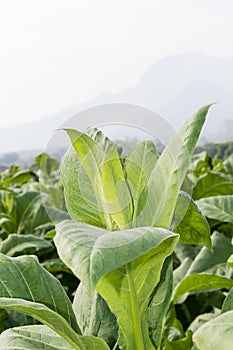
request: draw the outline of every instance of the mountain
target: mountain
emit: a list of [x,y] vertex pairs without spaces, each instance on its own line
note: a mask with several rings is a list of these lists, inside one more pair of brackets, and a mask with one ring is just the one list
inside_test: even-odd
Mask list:
[[211,109],[203,134],[210,141],[233,140],[233,132],[232,128],[227,128],[226,125],[232,125],[233,115],[233,57],[212,57],[198,53],[187,54],[167,57],[160,60],[150,67],[143,75],[135,87],[113,94],[106,92],[102,93],[94,99],[77,106],[72,106],[55,115],[46,117],[37,122],[19,125],[13,128],[0,128],[0,151],[14,151],[26,149],[45,148],[54,130],[58,128],[62,123],[76,113],[86,108],[105,103],[118,102],[131,103],[143,106],[154,110],[163,116],[176,128],[190,115],[200,107],[205,104],[217,101],[220,102]]

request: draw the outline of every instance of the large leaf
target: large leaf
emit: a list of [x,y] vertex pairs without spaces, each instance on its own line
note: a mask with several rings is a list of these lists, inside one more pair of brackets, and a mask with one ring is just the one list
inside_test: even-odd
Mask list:
[[[10,258],[1,254],[0,255],[1,276],[0,283],[0,308],[12,310],[24,313],[35,318],[52,329],[76,349],[79,350],[88,350],[90,345],[94,349],[103,350],[109,348],[103,341],[93,337],[82,337],[77,333],[80,333],[72,307],[72,306],[59,281],[50,274],[43,268],[39,264],[36,258],[31,256],[25,256],[14,258]],[[17,281],[17,288],[15,282],[15,281]]]
[[127,156],[124,163],[127,181],[129,185],[133,200],[134,207],[133,222],[133,227],[136,218],[142,209],[144,204],[147,199],[147,189],[148,181],[156,163],[158,159],[158,154],[155,146],[152,141],[147,140],[135,143],[130,151]]
[[230,177],[220,173],[210,172],[205,175],[199,178],[198,182],[197,183],[193,189],[192,197],[196,200],[213,196],[226,195],[233,195],[233,183],[231,178]]
[[[181,190],[178,199],[176,206],[174,220],[174,230],[172,231],[179,233],[180,237],[179,243],[192,244],[198,244],[208,246],[206,247],[211,248],[210,229],[207,221],[198,207],[189,195]],[[185,215],[182,212],[187,208]]]
[[[65,221],[57,226],[57,234],[55,237],[55,242],[60,257],[73,271],[80,280],[85,284],[89,291],[94,290],[95,286],[99,293],[107,302],[112,312],[117,316],[118,322],[127,344],[127,348],[136,349],[141,345],[137,341],[143,341],[146,349],[153,349],[152,345],[149,340],[145,312],[148,299],[160,278],[160,274],[165,258],[171,254],[178,239],[178,236],[167,230],[158,228],[148,227],[143,227],[121,231],[111,232],[82,223],[77,223],[69,221]],[[143,329],[142,335],[140,328]]]
[[206,323],[195,332],[193,336],[193,341],[195,345],[198,350],[217,350],[221,349],[228,350],[232,349],[233,322],[233,311],[229,311],[225,313]]
[[[78,329],[74,313],[73,314],[72,306],[59,281],[44,269],[40,265],[36,257],[30,256],[23,256],[15,258],[10,258],[0,253],[1,278],[0,281],[0,303],[2,304],[4,298],[4,303],[11,302],[11,298],[15,299],[16,301],[24,299],[25,301],[34,303],[43,304],[49,309],[59,313],[77,332]],[[17,289],[16,286],[16,280],[17,282]]]
[[166,147],[159,158],[149,180],[148,187],[148,196],[143,208],[137,218],[137,226],[144,226],[149,225],[153,226],[169,228],[171,224],[174,210],[180,189],[191,161],[190,158],[195,148],[197,142],[208,111],[210,106],[206,106],[202,108],[195,114],[182,126],[178,132],[172,139]]
[[33,317],[50,328],[59,335],[70,344],[72,345],[74,349],[81,350],[87,350],[91,349],[102,350],[109,350],[109,347],[100,339],[91,336],[87,337],[81,336],[77,333],[74,330],[68,322],[58,313],[53,311],[47,307],[43,304],[36,303],[27,301],[23,299],[7,298],[0,298],[0,307],[6,309],[15,310],[24,313]]
[[197,201],[197,204],[201,209],[205,216],[211,219],[212,219],[233,224],[233,195],[225,195],[221,196],[216,196],[205,198],[203,198]]
[[73,307],[76,317],[79,326],[83,335],[92,335],[97,336],[101,338],[107,342],[111,347],[116,343],[118,336],[118,329],[117,322],[115,316],[111,312],[105,300],[96,292],[91,296],[84,284],[80,283],[76,292],[73,303]]
[[33,326],[29,326],[14,328],[7,330],[0,335],[0,349],[3,350],[11,349],[18,350],[33,350],[38,349],[45,350],[43,349],[50,350],[64,350],[75,349],[61,337],[46,326],[42,325],[35,325]]
[[85,337],[77,336],[78,341],[72,344],[73,340],[71,336],[69,339],[69,334],[67,334],[67,341],[46,326],[41,326],[37,325],[35,326],[31,326],[19,327],[7,330],[0,335],[0,349],[3,350],[32,350],[36,349],[57,350],[67,350],[71,349],[75,350],[110,350],[108,346],[104,342],[99,339],[92,337]]

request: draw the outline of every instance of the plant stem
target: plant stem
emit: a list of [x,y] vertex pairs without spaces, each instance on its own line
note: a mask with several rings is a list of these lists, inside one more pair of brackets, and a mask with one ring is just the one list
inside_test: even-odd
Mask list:
[[186,304],[184,302],[181,306],[181,310],[182,309],[189,324],[191,323],[192,319],[190,313]]
[[133,324],[134,332],[136,344],[136,349],[134,350],[145,350],[144,343],[142,335],[140,317],[139,307],[137,297],[137,293],[132,272],[132,268],[131,263],[130,263],[126,265],[126,269],[128,277],[130,291],[131,307],[132,308]]

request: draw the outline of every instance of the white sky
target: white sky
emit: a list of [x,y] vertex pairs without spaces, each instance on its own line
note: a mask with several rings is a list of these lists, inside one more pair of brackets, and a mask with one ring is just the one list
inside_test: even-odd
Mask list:
[[28,121],[38,120],[44,116],[57,113],[65,108],[85,101],[104,91],[119,91],[134,85],[148,67],[164,56],[195,51],[217,56],[233,56],[233,0],[225,0],[98,0],[0,0],[0,127],[11,126]]

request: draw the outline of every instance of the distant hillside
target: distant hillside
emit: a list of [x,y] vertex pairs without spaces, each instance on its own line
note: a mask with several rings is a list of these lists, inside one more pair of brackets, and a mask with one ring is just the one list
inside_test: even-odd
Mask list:
[[94,99],[77,106],[72,106],[61,112],[55,115],[46,117],[35,123],[30,123],[10,128],[0,129],[0,152],[12,151],[45,147],[54,130],[63,122],[76,113],[86,108],[104,103],[119,102],[131,103],[141,105],[152,109],[164,116],[171,124],[177,128],[186,118],[203,105],[211,102],[218,101],[219,103],[214,106],[209,114],[208,120],[204,129],[203,136],[209,141],[229,141],[233,140],[233,130],[232,126],[233,116],[233,57],[225,58],[210,57],[202,54],[193,53],[183,55],[166,57],[157,62],[146,71],[135,87],[128,89],[116,94],[102,93]]

